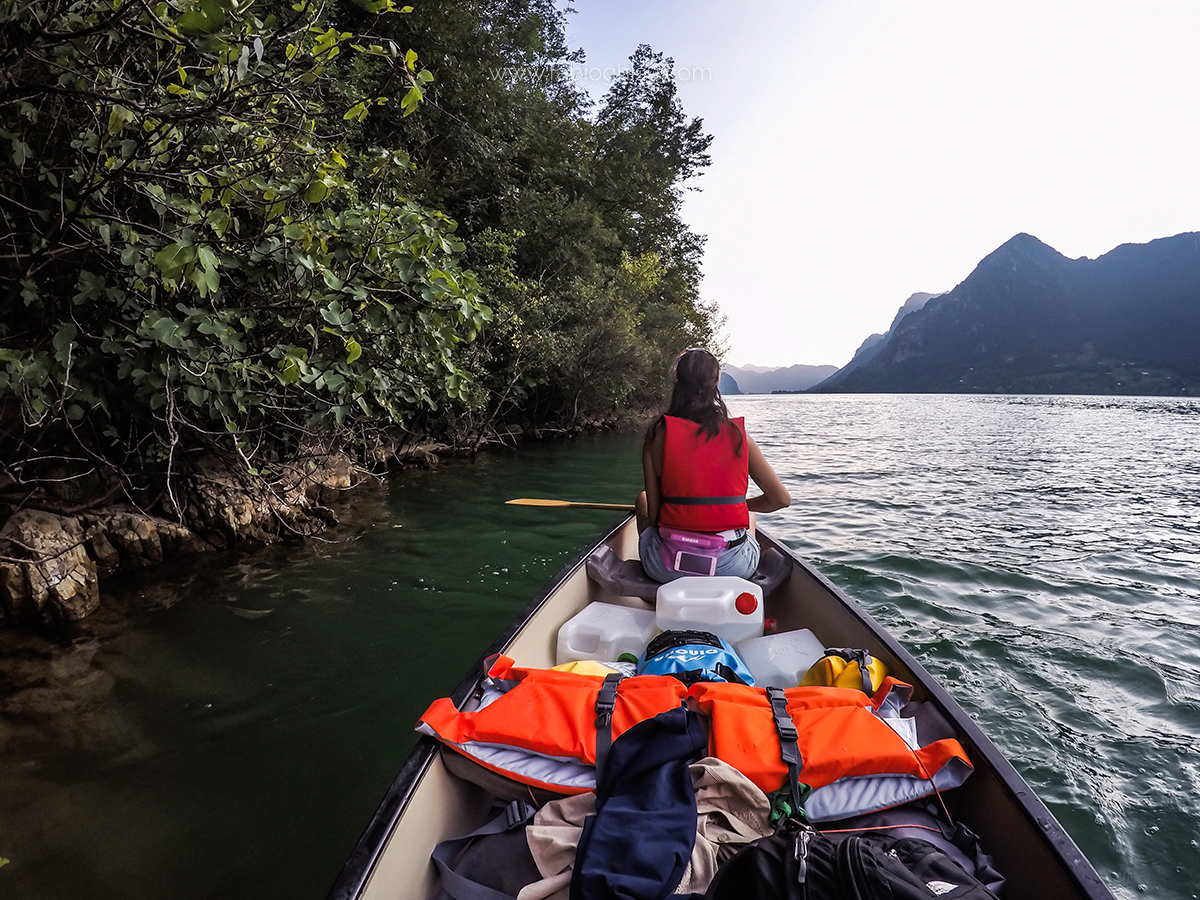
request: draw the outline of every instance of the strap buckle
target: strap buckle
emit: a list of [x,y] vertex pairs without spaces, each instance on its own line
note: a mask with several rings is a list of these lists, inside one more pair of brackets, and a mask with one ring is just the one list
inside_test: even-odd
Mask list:
[[607,675],[601,687],[596,701],[595,708],[597,714],[596,723],[596,728],[605,728],[610,725],[615,707],[618,683],[622,680],[623,676],[618,673],[612,673]]
[[619,673],[609,673],[600,688],[595,705],[596,711],[596,782],[599,789],[605,767],[605,763],[613,741],[611,724],[616,701],[618,685],[624,677]]
[[795,742],[798,738],[798,733],[795,724],[787,710],[786,697],[782,689],[767,686],[766,691],[771,706],[776,728],[781,738],[786,741]]
[[536,812],[536,808],[526,800],[519,798],[509,803],[505,808],[504,812],[508,830],[531,819]]

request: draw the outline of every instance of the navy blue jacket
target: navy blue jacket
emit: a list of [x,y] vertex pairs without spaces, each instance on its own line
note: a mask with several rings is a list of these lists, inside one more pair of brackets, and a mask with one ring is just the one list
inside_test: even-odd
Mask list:
[[571,900],[660,900],[672,894],[684,875],[696,839],[697,809],[689,766],[707,753],[707,736],[697,713],[681,707],[636,724],[614,741],[598,780],[596,815],[586,818],[577,851],[570,889]]

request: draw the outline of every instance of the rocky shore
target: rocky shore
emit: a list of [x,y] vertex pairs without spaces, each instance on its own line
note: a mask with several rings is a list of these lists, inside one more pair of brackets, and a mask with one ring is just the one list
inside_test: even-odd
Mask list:
[[[167,498],[158,505],[174,512],[173,516],[151,513],[132,503],[69,503],[62,489],[32,493],[0,524],[0,626],[56,625],[86,618],[100,606],[101,580],[114,572],[157,565],[176,556],[245,545],[267,544],[286,539],[311,537],[338,522],[330,499],[377,475],[342,453],[316,453],[277,468],[271,477],[248,477],[215,460],[201,460],[189,474],[173,482]],[[420,442],[394,455],[400,464],[432,465],[449,448],[441,444]]]
[[[289,530],[245,514],[255,506],[236,504],[229,516],[243,537],[228,540],[226,552],[194,530],[141,512],[120,512],[116,506],[77,515],[54,514],[54,525],[74,529],[71,519],[84,531],[76,539],[95,533],[55,559],[28,560],[22,563],[37,579],[52,571],[65,572],[67,557],[77,560],[77,576],[54,583],[37,615],[0,628],[0,791],[10,802],[10,815],[43,795],[46,774],[81,759],[127,762],[162,751],[158,739],[119,702],[111,702],[118,684],[139,692],[139,674],[124,667],[123,658],[158,652],[146,646],[145,622],[183,600],[204,602],[210,597],[194,585],[218,571],[235,581],[305,555],[328,553],[327,547],[351,542],[389,518],[383,491],[373,477],[338,457],[312,476],[322,490],[310,489],[317,504],[327,510],[311,517],[313,526],[330,523],[308,539],[287,540]],[[67,581],[82,585],[72,599],[81,600],[99,590],[99,601],[83,619],[67,619],[61,598],[74,588]],[[229,603],[223,604],[234,617],[250,619],[268,614]],[[114,552],[102,563],[91,555],[106,539]],[[412,461],[431,463],[434,457],[421,454]],[[44,517],[21,516],[28,526]],[[257,520],[259,529],[252,538],[248,526]],[[38,532],[39,543],[45,547],[47,532]]]

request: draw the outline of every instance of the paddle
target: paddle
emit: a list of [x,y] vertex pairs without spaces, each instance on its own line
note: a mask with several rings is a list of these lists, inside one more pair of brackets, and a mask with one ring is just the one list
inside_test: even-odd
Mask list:
[[630,504],[617,504],[582,502],[577,502],[554,499],[520,498],[506,501],[506,505],[516,505],[542,507],[600,509],[630,511],[634,510],[634,506]]

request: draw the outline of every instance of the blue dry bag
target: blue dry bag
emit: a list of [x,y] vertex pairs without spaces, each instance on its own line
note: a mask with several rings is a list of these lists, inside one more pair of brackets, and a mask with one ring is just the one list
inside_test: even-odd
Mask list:
[[700,681],[727,682],[754,685],[753,676],[730,645],[720,637],[706,631],[665,631],[653,639],[638,663],[638,674],[672,675],[689,685]]

